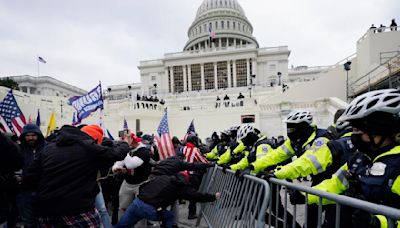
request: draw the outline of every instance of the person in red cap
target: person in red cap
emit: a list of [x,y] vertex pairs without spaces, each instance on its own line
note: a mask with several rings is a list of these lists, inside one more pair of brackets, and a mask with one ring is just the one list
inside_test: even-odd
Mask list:
[[90,125],[86,126],[81,129],[71,126],[64,125],[57,134],[54,141],[50,142],[32,163],[28,169],[25,178],[21,184],[28,189],[36,189],[38,197],[38,217],[41,227],[100,227],[100,218],[98,213],[95,209],[95,198],[99,191],[98,185],[96,180],[98,170],[104,166],[111,166],[113,162],[124,158],[129,151],[129,145],[125,142],[119,142],[111,147],[105,147],[100,145],[103,137],[103,131],[98,125]]
[[146,181],[151,171],[150,161],[151,153],[150,149],[140,141],[143,141],[133,133],[128,133],[127,139],[131,149],[124,159],[115,163],[112,168],[114,173],[123,173],[124,180],[120,188],[119,195],[119,218],[121,218],[130,204],[131,204],[135,197],[139,192],[139,187],[142,182]]

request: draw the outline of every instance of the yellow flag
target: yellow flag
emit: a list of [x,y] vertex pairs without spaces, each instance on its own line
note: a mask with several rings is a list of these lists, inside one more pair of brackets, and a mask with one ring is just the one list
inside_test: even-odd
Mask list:
[[56,128],[55,114],[56,113],[52,112],[49,122],[46,133],[46,137],[50,135]]

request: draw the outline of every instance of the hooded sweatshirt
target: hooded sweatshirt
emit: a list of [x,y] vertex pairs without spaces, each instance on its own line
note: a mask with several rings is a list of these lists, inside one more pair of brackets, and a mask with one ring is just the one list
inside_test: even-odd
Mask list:
[[39,200],[38,205],[39,215],[44,216],[56,216],[73,215],[93,210],[94,206],[95,196],[99,191],[96,179],[98,170],[103,166],[110,166],[115,161],[123,159],[129,151],[128,143],[118,143],[113,147],[104,147],[98,144],[87,134],[75,127],[69,126],[63,126],[58,133],[55,141],[48,144],[33,162],[27,171],[23,184],[31,188],[37,187],[37,192]]

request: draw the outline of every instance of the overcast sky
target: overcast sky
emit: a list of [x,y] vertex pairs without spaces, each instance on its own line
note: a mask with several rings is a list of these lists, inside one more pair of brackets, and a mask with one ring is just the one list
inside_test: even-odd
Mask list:
[[[48,63],[40,65],[40,75],[47,75],[87,90],[93,88],[100,79],[104,87],[111,85],[141,82],[138,67],[139,61],[163,58],[164,53],[181,51],[187,40],[187,30],[193,21],[197,10],[203,0],[38,0],[30,1],[22,0],[0,0],[0,76],[19,75],[38,75],[37,56],[43,57]],[[333,64],[355,52],[357,39],[361,37],[373,23],[378,26],[382,23],[387,26],[394,17],[400,26],[400,0],[395,0],[238,0],[254,28],[254,34],[261,47],[287,45],[291,51],[289,66],[307,65],[312,66]]]

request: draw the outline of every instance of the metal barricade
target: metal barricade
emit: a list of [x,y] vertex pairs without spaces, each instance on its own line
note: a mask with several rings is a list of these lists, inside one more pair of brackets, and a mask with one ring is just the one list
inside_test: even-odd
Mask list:
[[[268,214],[266,223],[271,227],[296,227],[296,222],[299,222],[299,213],[304,219],[304,227],[308,227],[307,220],[310,205],[307,205],[307,197],[309,193],[320,197],[318,206],[317,204],[317,227],[321,227],[323,220],[323,207],[322,203],[324,198],[336,202],[332,205],[334,208],[334,228],[345,227],[340,224],[341,220],[340,218],[343,206],[360,209],[375,215],[384,215],[387,219],[389,228],[394,227],[397,220],[400,220],[400,210],[395,208],[389,207],[382,205],[372,203],[355,198],[342,195],[338,195],[314,189],[305,185],[293,183],[282,180],[270,178],[271,189],[275,188],[275,191],[271,190],[271,193],[276,194],[276,198],[281,200],[276,200],[272,203],[272,197],[270,197],[270,206],[267,212]],[[291,214],[297,221],[294,219],[289,223],[287,219],[289,214],[288,207],[290,204],[288,201],[288,189],[297,190],[305,193],[305,204],[301,205],[294,205]],[[283,217],[280,217],[280,220],[284,225],[278,226],[279,219],[271,220],[271,216],[278,213],[276,212],[280,206],[281,203],[284,209]],[[331,223],[331,227],[333,227]]]
[[265,214],[270,195],[268,183],[264,180],[248,175],[241,179],[237,178],[231,170],[223,171],[221,167],[215,167],[208,170],[208,172],[204,175],[203,180],[200,186],[200,191],[205,192],[221,192],[221,198],[213,203],[202,204],[201,207],[200,214],[197,221],[197,226],[199,225],[202,218],[204,218],[209,227],[255,227],[260,228],[265,226]]

